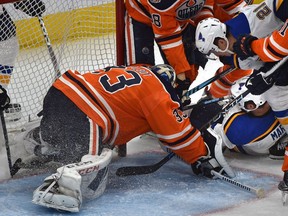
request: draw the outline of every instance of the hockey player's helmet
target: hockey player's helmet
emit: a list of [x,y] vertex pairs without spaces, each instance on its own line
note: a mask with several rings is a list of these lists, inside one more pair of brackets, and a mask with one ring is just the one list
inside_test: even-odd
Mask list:
[[[211,51],[220,52],[226,52],[228,49],[229,44],[228,40],[226,36],[226,25],[215,18],[207,18],[201,21],[200,21],[198,25],[197,25],[195,37],[196,46],[201,53],[209,55]],[[220,48],[214,44],[214,42],[216,38],[222,38],[227,41],[227,46],[225,50],[218,49]]]
[[162,78],[173,86],[174,86],[176,78],[176,73],[175,71],[170,65],[166,64],[160,64],[153,66],[149,69],[156,74],[157,74]]
[[[258,109],[261,106],[265,104],[266,100],[260,95],[254,95],[250,93],[242,99],[239,103],[240,108],[248,112]],[[245,86],[246,80],[247,82],[248,77],[243,77],[235,82],[232,86],[230,91],[233,98],[236,98],[247,90],[247,87]],[[254,103],[255,107],[254,109],[247,109],[247,104],[249,103]]]

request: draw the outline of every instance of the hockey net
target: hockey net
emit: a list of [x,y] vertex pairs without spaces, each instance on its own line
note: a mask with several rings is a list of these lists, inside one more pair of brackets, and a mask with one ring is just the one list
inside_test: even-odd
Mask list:
[[[122,33],[117,30],[122,28],[124,18],[120,19],[118,16],[123,16],[123,0],[41,0],[45,3],[46,11],[42,16],[48,37],[44,38],[45,30],[41,26],[38,17],[31,17],[20,11],[15,9],[12,3],[2,4],[11,16],[16,25],[16,34],[19,45],[19,52],[16,59],[12,76],[8,87],[8,91],[12,104],[21,104],[21,120],[13,121],[6,120],[8,131],[22,130],[25,123],[38,119],[37,114],[41,111],[44,96],[56,77],[58,68],[62,74],[68,69],[76,70],[82,73],[104,67],[114,65],[119,65],[123,64],[123,49],[122,51],[123,42],[117,47],[116,39],[122,41]],[[48,48],[47,43],[55,54],[54,58]]]

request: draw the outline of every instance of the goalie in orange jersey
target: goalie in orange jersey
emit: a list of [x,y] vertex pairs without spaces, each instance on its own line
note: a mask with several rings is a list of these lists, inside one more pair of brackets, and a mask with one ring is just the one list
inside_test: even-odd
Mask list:
[[79,211],[83,198],[96,198],[104,192],[108,176],[108,166],[112,157],[112,149],[116,146],[126,142],[146,132],[153,131],[165,147],[174,152],[187,163],[191,164],[194,174],[202,174],[213,179],[210,171],[215,170],[225,173],[230,176],[234,174],[225,161],[219,144],[220,138],[209,129],[203,131],[203,138],[200,131],[192,126],[188,117],[180,110],[180,101],[173,87],[176,76],[174,69],[170,66],[163,64],[149,68],[140,66],[118,67],[110,67],[94,72],[88,72],[82,75],[76,71],[69,70],[56,80],[45,97],[43,107],[43,115],[40,125],[40,136],[41,144],[36,146],[35,154],[40,158],[57,161],[68,165],[58,168],[56,173],[46,178],[43,184],[33,192],[33,202],[43,206],[75,212]]

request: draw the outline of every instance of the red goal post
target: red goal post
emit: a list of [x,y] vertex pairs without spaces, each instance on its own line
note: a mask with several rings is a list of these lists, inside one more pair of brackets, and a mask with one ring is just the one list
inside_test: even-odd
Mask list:
[[[37,119],[37,113],[41,111],[43,99],[48,89],[54,80],[55,76],[55,60],[62,74],[68,69],[78,70],[80,72],[90,71],[112,65],[124,65],[124,0],[42,0],[45,4],[46,11],[43,15],[44,30],[41,26],[37,17],[31,17],[21,11],[14,8],[13,3],[16,0],[0,0],[0,7],[4,7],[8,12],[16,26],[16,35],[19,45],[19,52],[16,59],[12,76],[8,88],[8,92],[11,98],[11,103],[16,103],[21,105],[22,113],[22,118],[14,122],[7,122],[8,131],[23,130],[26,123]],[[55,56],[55,59],[51,58],[50,46]],[[47,45],[47,37],[51,45]]]

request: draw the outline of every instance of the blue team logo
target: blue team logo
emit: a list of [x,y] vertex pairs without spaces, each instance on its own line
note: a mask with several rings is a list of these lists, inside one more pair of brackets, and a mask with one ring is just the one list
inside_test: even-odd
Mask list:
[[197,14],[201,10],[205,3],[205,0],[188,0],[186,1],[176,9],[176,18],[179,20],[183,21],[191,18]]
[[198,39],[200,41],[205,42],[205,38],[203,37],[202,33],[200,33]]
[[239,87],[238,90],[242,90],[242,87],[245,86],[245,83],[239,83]]

